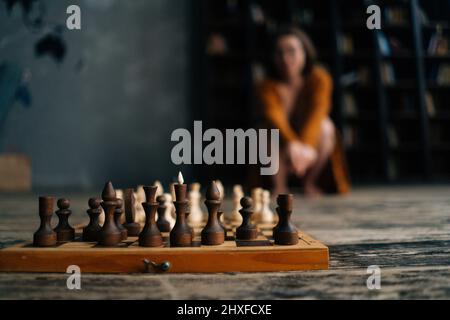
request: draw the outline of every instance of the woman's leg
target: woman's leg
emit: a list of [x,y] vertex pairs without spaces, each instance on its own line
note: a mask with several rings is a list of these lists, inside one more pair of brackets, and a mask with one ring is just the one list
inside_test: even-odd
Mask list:
[[335,129],[334,125],[331,120],[327,117],[322,121],[319,141],[317,153],[317,158],[315,162],[308,171],[305,176],[304,185],[306,195],[314,196],[321,195],[322,191],[317,187],[317,181],[326,164],[334,149],[336,141],[335,142],[336,136]]

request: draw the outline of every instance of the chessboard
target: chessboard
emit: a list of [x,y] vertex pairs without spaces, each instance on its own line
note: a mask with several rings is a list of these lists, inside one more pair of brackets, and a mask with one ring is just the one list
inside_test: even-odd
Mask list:
[[0,272],[48,272],[65,273],[69,265],[77,265],[82,272],[93,273],[217,273],[240,272],[266,272],[328,269],[329,259],[328,247],[301,231],[298,232],[299,242],[294,245],[275,245],[272,236],[273,224],[257,224],[258,236],[255,240],[242,241],[235,238],[236,225],[226,224],[226,237],[224,244],[212,246],[201,245],[200,236],[203,225],[193,226],[195,234],[191,247],[170,247],[169,240],[169,233],[162,233],[164,243],[162,247],[139,247],[138,242],[138,237],[129,237],[115,247],[101,247],[95,242],[83,242],[81,238],[82,226],[77,226],[75,240],[47,248],[34,247],[31,241],[0,249]]

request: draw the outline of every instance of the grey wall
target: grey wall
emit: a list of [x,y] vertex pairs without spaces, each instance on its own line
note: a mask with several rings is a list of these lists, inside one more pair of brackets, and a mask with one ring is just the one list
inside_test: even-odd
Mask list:
[[[9,115],[2,134],[3,151],[15,151],[28,154],[32,161],[34,187],[65,187],[100,188],[109,178],[116,185],[121,187],[143,183],[150,183],[157,178],[167,182],[177,174],[177,168],[170,163],[170,151],[173,145],[169,140],[172,129],[192,126],[188,117],[188,5],[188,1],[170,0],[90,0],[78,1],[44,0],[49,20],[65,24],[67,5],[79,3],[82,13],[82,31],[64,31],[68,52],[65,60],[59,65],[48,57],[34,58],[33,45],[42,34],[31,34],[24,27],[17,7],[9,17],[2,2],[0,2],[0,61],[6,60],[16,62],[30,71],[32,76],[30,84],[34,104],[28,110],[16,104]],[[80,59],[84,62],[80,71],[76,67]]]

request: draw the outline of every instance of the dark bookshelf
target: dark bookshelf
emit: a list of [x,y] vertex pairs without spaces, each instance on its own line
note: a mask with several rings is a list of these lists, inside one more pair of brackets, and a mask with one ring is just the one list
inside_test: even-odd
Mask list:
[[[318,50],[320,61],[332,74],[334,83],[332,118],[342,135],[353,181],[362,183],[385,182],[433,181],[450,180],[450,110],[450,79],[446,68],[450,68],[450,52],[443,50],[450,40],[450,6],[448,0],[325,0],[321,1],[307,0],[198,0],[197,18],[192,20],[200,34],[197,38],[199,47],[196,64],[199,68],[194,80],[198,93],[193,101],[195,115],[204,120],[204,127],[227,128],[249,128],[255,125],[255,86],[264,76],[268,53],[268,38],[279,25],[295,24],[309,33]],[[218,175],[228,184],[244,180],[248,168],[241,166],[200,166],[197,171],[200,177]],[[382,11],[382,30],[370,30],[366,28],[366,8],[371,4],[378,4]]]

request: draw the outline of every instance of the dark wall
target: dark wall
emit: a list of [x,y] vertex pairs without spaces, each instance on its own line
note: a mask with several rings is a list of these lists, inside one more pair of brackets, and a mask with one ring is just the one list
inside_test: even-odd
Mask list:
[[16,102],[9,114],[1,132],[2,152],[14,151],[27,154],[31,158],[34,187],[68,187],[97,188],[110,179],[118,186],[152,183],[155,178],[167,182],[177,174],[177,168],[171,164],[170,157],[171,146],[170,135],[175,128],[191,126],[188,116],[188,76],[189,54],[188,2],[175,0],[115,0],[77,1],[45,0],[48,21],[65,25],[67,5],[79,3],[82,13],[82,31],[64,30],[63,37],[67,46],[67,56],[60,64],[48,57],[35,58],[33,45],[45,32],[32,33],[25,28],[21,18],[21,11],[18,6],[8,15],[3,1],[0,1],[0,61],[15,62],[31,74],[30,87],[33,101],[30,108],[24,108]]

